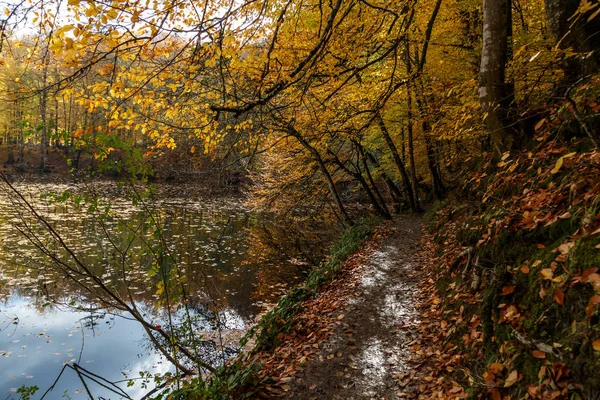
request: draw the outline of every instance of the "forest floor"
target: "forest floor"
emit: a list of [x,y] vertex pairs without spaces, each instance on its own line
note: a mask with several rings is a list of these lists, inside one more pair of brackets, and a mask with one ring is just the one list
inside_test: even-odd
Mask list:
[[269,374],[277,383],[267,388],[268,397],[296,399],[376,399],[416,398],[418,390],[414,383],[420,362],[415,357],[414,346],[419,340],[419,319],[420,267],[423,251],[420,241],[423,229],[422,219],[416,216],[401,216],[395,220],[384,224],[376,230],[373,238],[358,252],[347,261],[336,279],[325,287],[315,299],[308,301],[299,317],[300,321],[273,356],[263,358]]

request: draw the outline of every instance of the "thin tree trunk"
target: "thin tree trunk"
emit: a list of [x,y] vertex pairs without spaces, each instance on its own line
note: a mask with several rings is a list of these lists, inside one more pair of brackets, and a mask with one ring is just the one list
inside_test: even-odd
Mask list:
[[349,175],[356,179],[360,183],[368,197],[373,206],[376,213],[382,217],[386,219],[391,219],[391,215],[390,215],[388,210],[380,205],[375,195],[364,178],[360,172],[353,171],[348,168],[339,158],[335,153],[329,151],[329,154],[332,158],[336,165],[337,165],[345,172]]
[[436,199],[442,199],[446,191],[440,170],[437,164],[434,145],[431,141],[431,125],[429,119],[430,117],[425,109],[424,89],[422,87],[421,90],[417,92],[416,100],[417,106],[422,122],[421,124],[423,137],[425,142],[428,164],[432,180],[432,185]]
[[412,94],[411,87],[410,83],[407,87],[407,123],[408,145],[408,151],[410,168],[410,172],[412,180],[413,190],[415,197],[415,202],[418,208],[420,207],[418,196],[418,182],[416,174],[416,168],[414,154],[413,122],[412,101]]
[[48,46],[46,46],[45,53],[43,61],[42,88],[41,98],[40,103],[41,125],[41,153],[40,168],[42,171],[46,168],[47,152],[47,85],[48,71],[49,51]]
[[17,121],[19,132],[19,156],[20,162],[21,164],[25,164],[24,157],[24,138],[23,115],[23,111],[21,103],[17,101],[16,104],[18,108],[17,109]]
[[302,146],[310,152],[312,157],[317,163],[327,183],[331,195],[338,211],[342,218],[342,222],[348,225],[352,225],[354,224],[352,220],[348,215],[330,174],[319,152],[305,140],[298,130],[292,127],[288,127],[288,132],[299,141]]
[[[391,196],[394,203],[394,210],[397,214],[401,209],[401,200],[403,199],[403,195],[399,188],[387,174],[382,170],[381,175],[382,179],[385,181],[387,186],[390,191]],[[369,152],[366,152],[367,156],[371,162],[373,164],[378,167],[380,166],[379,162],[374,155]]]
[[[412,90],[411,89],[412,86],[410,82],[407,86],[407,122],[408,144],[409,161],[412,185],[415,198],[416,207],[420,208],[418,197],[418,182],[416,174],[416,168],[414,154],[413,122]],[[412,75],[412,63],[410,49],[410,44],[407,38],[405,42],[405,63],[407,70],[408,75]]]
[[404,163],[405,161],[406,163],[406,149],[405,130],[403,126],[401,129],[400,137],[401,143],[401,157]]
[[416,204],[412,187],[409,177],[403,162],[394,143],[380,114],[378,112],[377,117],[379,127],[386,143],[391,152],[396,165],[401,175],[403,183],[409,202],[410,207],[413,212],[421,212],[420,208]]
[[600,67],[600,16],[588,19],[594,11],[592,7],[587,14],[580,15],[576,20],[572,18],[580,5],[581,0],[544,0],[548,26],[559,48],[571,48],[578,53],[583,53],[564,59],[563,68],[565,74],[564,85],[561,89],[561,93],[585,75],[596,73]]
[[437,165],[437,161],[435,151],[429,135],[430,126],[427,122],[423,122],[423,128],[426,146],[427,157],[428,161],[428,165],[432,178],[432,183],[436,199],[442,199],[446,191],[441,175],[440,171]]
[[391,215],[383,197],[376,184],[373,178],[368,165],[368,161],[363,147],[359,142],[353,142],[357,148],[361,159],[363,163],[367,177],[371,185],[385,212],[385,217],[391,220]]

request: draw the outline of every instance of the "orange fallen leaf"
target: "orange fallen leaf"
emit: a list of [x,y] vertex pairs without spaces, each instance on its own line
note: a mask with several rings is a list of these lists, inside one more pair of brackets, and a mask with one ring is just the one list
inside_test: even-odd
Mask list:
[[497,388],[493,388],[495,389],[492,389],[492,396],[493,400],[500,400],[502,399],[499,391]]
[[593,347],[595,351],[600,351],[600,340],[595,340],[592,344]]
[[495,375],[502,371],[504,369],[504,365],[500,363],[495,362],[489,365],[487,370],[491,373]]
[[532,353],[532,355],[536,358],[541,359],[545,359],[546,357],[546,353],[542,351],[538,350],[534,350]]
[[560,304],[562,307],[564,304],[564,292],[559,288],[557,288],[554,294],[554,298],[558,304]]
[[589,268],[582,272],[580,279],[583,281],[587,280],[588,277],[592,274],[596,273],[598,270],[598,268]]
[[507,295],[513,293],[515,290],[515,286],[504,286],[502,289],[502,295]]

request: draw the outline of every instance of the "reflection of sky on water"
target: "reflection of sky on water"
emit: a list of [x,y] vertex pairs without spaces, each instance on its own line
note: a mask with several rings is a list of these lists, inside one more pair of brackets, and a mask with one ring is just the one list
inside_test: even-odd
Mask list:
[[[125,379],[121,371],[128,371],[128,377],[140,377],[139,371],[147,371],[154,374],[167,372],[170,368],[160,355],[150,351],[143,341],[145,337],[143,330],[137,322],[109,315],[99,320],[93,330],[88,327],[81,328],[83,324],[82,318],[90,316],[89,312],[49,310],[41,314],[27,304],[28,298],[13,298],[0,307],[0,354],[7,353],[0,358],[0,394],[8,394],[11,388],[18,388],[24,384],[37,385],[40,389],[35,398],[39,398],[47,388],[51,386],[63,367],[64,362],[81,359],[80,363],[84,368],[109,380],[116,381]],[[52,393],[45,398],[52,399],[61,398],[65,390],[69,390],[69,395],[74,398],[87,399],[85,392],[76,393],[84,387],[74,370],[66,369]],[[92,382],[86,381],[95,398],[102,396],[107,399],[116,399],[117,395]],[[138,385],[125,391],[133,398],[139,398],[150,389],[141,389]],[[19,320],[17,325],[11,322],[16,316]],[[121,382],[120,387],[126,388],[127,382]],[[85,344],[80,354],[83,339]]]

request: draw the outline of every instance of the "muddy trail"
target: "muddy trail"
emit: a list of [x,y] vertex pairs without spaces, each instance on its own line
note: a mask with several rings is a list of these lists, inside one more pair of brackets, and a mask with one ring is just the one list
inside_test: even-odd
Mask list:
[[417,389],[409,386],[414,373],[409,346],[414,343],[417,335],[418,315],[416,307],[418,287],[417,267],[421,251],[419,243],[422,229],[421,219],[413,216],[402,216],[387,227],[387,234],[355,271],[351,285],[351,293],[334,312],[332,316],[335,322],[332,335],[318,345],[318,350],[291,380],[283,398],[292,399],[388,399],[412,397]]

